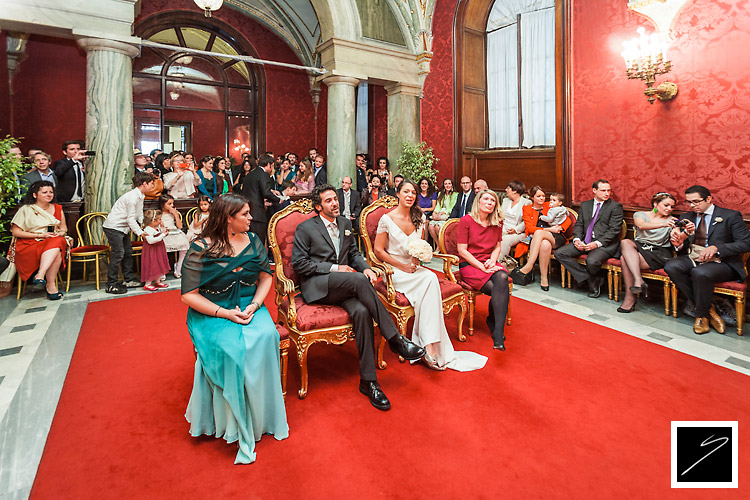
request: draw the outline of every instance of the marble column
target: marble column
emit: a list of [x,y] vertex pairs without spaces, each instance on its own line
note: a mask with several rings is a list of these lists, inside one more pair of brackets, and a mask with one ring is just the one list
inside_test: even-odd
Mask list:
[[417,85],[401,83],[393,83],[385,86],[387,94],[388,131],[387,135],[388,155],[392,170],[397,170],[397,162],[401,155],[404,141],[417,145],[421,139],[420,116],[420,107],[421,87]]
[[328,85],[327,158],[327,171],[328,183],[337,188],[341,186],[341,179],[346,176],[350,177],[356,182],[355,162],[356,148],[355,109],[356,109],[355,90],[359,82],[357,78],[342,76],[331,76],[322,81]]
[[86,167],[85,205],[87,213],[101,211],[108,212],[119,197],[132,188],[133,164],[133,135],[132,60],[139,52],[138,47],[118,41],[94,38],[81,38],[76,41],[87,53],[86,94],[86,148],[97,153],[88,161]]

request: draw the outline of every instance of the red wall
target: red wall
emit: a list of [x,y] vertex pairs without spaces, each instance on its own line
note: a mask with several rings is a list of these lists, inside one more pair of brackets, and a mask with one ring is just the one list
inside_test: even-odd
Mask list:
[[77,47],[75,41],[36,35],[31,35],[27,43],[25,55],[13,79],[14,136],[22,138],[21,145],[22,151],[32,148],[40,148],[52,155],[54,160],[62,157],[61,145],[63,141],[71,139],[85,139],[85,84],[86,62],[85,52]]
[[[388,125],[387,98],[387,94],[383,86],[376,85],[372,85],[372,110],[373,116],[372,125],[373,129],[372,133],[373,137],[373,150],[370,155],[374,165],[378,157],[384,156],[388,157],[387,131]],[[395,170],[395,164],[390,167]]]
[[457,0],[437,0],[433,16],[432,27],[433,37],[432,48],[434,55],[431,63],[430,72],[425,81],[421,108],[422,140],[433,147],[435,156],[441,160],[436,164],[439,171],[438,178],[454,178],[454,130],[453,41],[453,29]]
[[667,54],[673,62],[672,72],[657,78],[657,84],[667,79],[678,84],[680,94],[672,101],[649,104],[643,94],[644,82],[626,79],[621,51],[621,41],[635,36],[637,27],[644,26],[648,32],[654,31],[651,22],[627,10],[621,0],[603,0],[596,2],[576,0],[573,21],[573,119],[572,124],[573,194],[579,200],[590,198],[590,183],[599,177],[611,180],[615,198],[626,204],[648,206],[652,194],[661,191],[672,192],[682,198],[686,187],[698,183],[711,189],[718,204],[750,214],[750,207],[746,202],[750,187],[750,67],[745,51],[750,45],[750,4],[743,0],[696,0],[687,3],[671,27],[676,39]]
[[[175,109],[166,109],[164,115],[164,121],[192,121],[192,152],[195,156],[196,161],[204,155],[223,155],[225,146],[225,116],[223,112],[200,111],[191,111]],[[233,156],[237,159],[240,156],[235,153]]]

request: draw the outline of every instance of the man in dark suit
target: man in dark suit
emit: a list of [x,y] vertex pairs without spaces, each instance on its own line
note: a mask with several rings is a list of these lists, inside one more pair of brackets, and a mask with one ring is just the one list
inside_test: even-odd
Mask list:
[[55,161],[52,168],[58,181],[57,187],[57,198],[59,202],[83,201],[85,190],[85,166],[83,161],[86,156],[84,147],[82,141],[73,140],[63,143],[62,148],[65,158]]
[[686,199],[693,212],[683,214],[680,219],[688,221],[685,227],[672,229],[671,241],[681,255],[667,262],[664,269],[681,293],[694,303],[696,316],[693,329],[696,334],[706,334],[709,330],[709,323],[720,333],[724,333],[725,325],[712,304],[715,283],[734,281],[743,282],[747,277],[741,254],[750,252],[750,234],[740,212],[713,205],[711,193],[705,186],[693,185],[685,191]]
[[315,186],[327,184],[327,168],[325,163],[325,159],[322,155],[318,154],[315,159],[314,168]]
[[[608,181],[600,179],[592,184],[594,198],[581,203],[579,214],[574,228],[573,241],[563,246],[555,251],[555,257],[571,274],[578,283],[588,282],[589,290],[589,297],[596,298],[600,296],[602,279],[599,275],[602,265],[608,258],[615,257],[619,250],[619,235],[622,229],[623,209],[621,204],[611,199],[611,188]],[[580,264],[577,259],[584,254],[588,254],[585,265]]]
[[475,193],[472,187],[472,182],[470,178],[466,176],[462,177],[460,182],[461,190],[453,207],[449,216],[449,218],[460,218],[470,212],[475,198]]
[[57,180],[53,171],[50,169],[51,157],[46,153],[40,151],[33,154],[30,159],[34,164],[36,168],[22,176],[21,180],[23,186],[22,191],[24,195],[33,182],[44,180],[51,182],[56,188],[57,184]]
[[342,180],[342,187],[336,190],[337,192],[340,210],[341,214],[350,220],[355,230],[359,231],[359,218],[362,208],[360,193],[352,189],[352,179],[346,175]]
[[258,162],[258,166],[247,174],[244,179],[241,194],[247,198],[251,204],[251,212],[252,220],[250,224],[250,230],[260,237],[261,241],[265,244],[267,237],[267,231],[269,219],[268,210],[265,203],[267,201],[272,204],[279,203],[280,199],[272,192],[270,173],[274,162],[273,156],[267,155],[262,155]]
[[340,215],[338,197],[333,186],[323,185],[314,187],[311,195],[313,204],[318,215],[300,224],[295,231],[292,259],[292,266],[300,276],[300,288],[304,302],[337,305],[346,310],[352,321],[360,361],[360,392],[368,397],[372,405],[381,410],[390,410],[390,403],[377,382],[375,363],[374,331],[373,320],[378,323],[381,335],[388,340],[391,350],[409,360],[416,360],[424,356],[425,349],[417,346],[399,334],[390,315],[379,299],[371,283],[378,278],[358,251],[350,220]]
[[355,158],[356,158],[356,189],[364,199],[364,195],[368,188],[369,180],[368,182],[366,167],[366,160],[364,154],[357,154]]

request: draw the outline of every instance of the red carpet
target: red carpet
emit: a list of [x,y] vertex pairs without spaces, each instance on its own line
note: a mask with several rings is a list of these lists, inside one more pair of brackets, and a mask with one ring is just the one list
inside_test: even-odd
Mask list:
[[[494,352],[483,319],[487,310],[487,297],[479,299],[476,335],[463,344],[453,340],[456,348],[476,351],[491,357],[485,369],[469,373],[433,372],[420,365],[401,364],[388,352],[389,367],[378,376],[394,407],[388,412],[377,411],[357,390],[357,359],[353,342],[342,347],[315,345],[310,354],[310,393],[304,401],[295,397],[299,382],[295,354],[291,351],[287,403],[290,437],[281,443],[267,436],[257,445],[257,463],[245,466],[233,465],[237,447],[213,438],[190,438],[184,412],[191,388],[194,361],[185,325],[185,310],[176,291],[91,303],[86,314],[32,493],[34,499],[89,498],[432,498],[718,498],[716,490],[670,490],[670,420],[739,420],[739,490],[723,490],[722,498],[750,498],[750,433],[744,425],[750,421],[750,378],[683,354],[514,298],[512,326],[506,329],[508,352]],[[456,311],[449,320],[448,331],[455,332]]]

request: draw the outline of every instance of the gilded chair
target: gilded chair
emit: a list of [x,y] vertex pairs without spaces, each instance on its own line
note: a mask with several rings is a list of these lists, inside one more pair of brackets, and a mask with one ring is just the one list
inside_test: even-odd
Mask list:
[[[714,293],[717,294],[730,296],[735,298],[735,307],[737,323],[737,335],[742,336],[743,332],[742,330],[744,322],[745,309],[747,290],[747,280],[739,283],[735,281],[716,283],[714,289]],[[672,304],[672,311],[673,317],[677,317],[677,312],[678,292],[675,284],[671,282]],[[750,258],[750,253],[746,253],[741,255],[746,272],[748,271],[748,261]]]
[[[453,273],[452,266],[459,263],[458,253],[457,234],[459,219],[455,218],[447,221],[440,229],[438,243],[440,251],[440,255],[444,257],[444,272],[450,281],[456,283],[461,287],[468,306],[469,328],[469,335],[474,335],[474,315],[477,295],[482,294],[482,292],[475,290],[460,278],[460,269],[457,276]],[[511,303],[509,300],[506,320],[506,324],[511,326]],[[509,276],[509,289],[512,294],[513,282]]]
[[[374,242],[379,221],[384,214],[390,211],[398,204],[398,200],[391,196],[384,196],[364,208],[360,216],[360,228],[366,228],[361,233],[366,258],[371,268],[381,270],[384,278],[375,282],[374,287],[385,307],[395,318],[400,333],[408,338],[406,330],[408,321],[415,314],[414,309],[405,295],[395,290],[392,278],[394,270],[390,264],[380,261],[374,253]],[[438,277],[442,300],[443,313],[447,315],[455,306],[459,306],[458,331],[458,339],[463,342],[467,339],[463,333],[463,322],[465,314],[464,295],[463,289],[456,281],[452,274],[445,273],[445,278]],[[452,264],[458,264],[458,260],[453,256],[433,252],[433,257],[443,259],[444,269],[450,269]],[[378,357],[382,361],[382,354],[385,344],[385,340],[381,338]]]
[[312,344],[319,343],[340,345],[354,338],[352,322],[348,314],[342,307],[330,305],[306,304],[298,292],[299,288],[300,278],[291,265],[294,236],[297,226],[310,218],[317,216],[310,199],[302,199],[277,212],[270,220],[268,230],[268,240],[275,264],[274,277],[275,299],[278,310],[277,322],[285,327],[289,332],[289,336],[295,344],[300,371],[301,382],[298,394],[300,399],[304,399],[308,392],[308,369],[307,365],[308,351]]
[[99,263],[100,259],[104,260],[109,254],[110,249],[105,240],[105,236],[102,230],[102,225],[108,214],[100,211],[83,215],[76,223],[77,241],[80,246],[70,249],[68,257],[68,263],[66,292],[69,292],[71,273],[71,263],[83,263],[83,284],[86,280],[86,264],[89,262],[94,262],[96,281],[96,289],[100,290],[100,268]]
[[196,214],[198,209],[198,207],[192,207],[192,208],[188,210],[185,217],[185,221],[187,225],[188,226],[193,223]]

